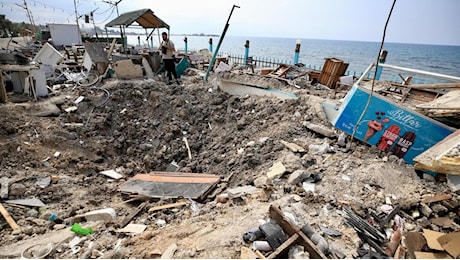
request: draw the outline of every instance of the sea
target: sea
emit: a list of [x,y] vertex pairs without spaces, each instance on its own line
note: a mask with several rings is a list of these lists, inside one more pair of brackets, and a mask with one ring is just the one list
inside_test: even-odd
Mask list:
[[[287,64],[294,64],[295,51],[296,43],[300,42],[300,49],[298,61],[307,67],[320,70],[324,64],[326,58],[337,58],[349,64],[347,75],[360,76],[371,64],[376,62],[379,56],[380,42],[347,41],[339,40],[301,39],[291,38],[256,37],[225,36],[217,53],[243,56],[246,50],[245,43],[249,41],[248,55],[256,59],[268,59]],[[460,46],[416,44],[384,42],[383,49],[388,52],[385,64],[442,74],[451,76],[460,77]],[[180,35],[172,35],[171,39],[179,51],[185,51],[184,37],[187,37],[187,51],[197,51],[201,49],[210,49],[210,39],[212,39],[212,52],[216,51],[220,38],[216,36]],[[394,70],[384,68],[381,79],[397,81],[410,76],[413,77],[411,83],[429,84],[443,82],[453,82],[449,80],[444,80],[426,76],[413,72]],[[128,35],[127,39],[128,45],[151,47],[155,48],[159,45],[158,37],[154,38],[153,42],[147,42],[145,35]]]

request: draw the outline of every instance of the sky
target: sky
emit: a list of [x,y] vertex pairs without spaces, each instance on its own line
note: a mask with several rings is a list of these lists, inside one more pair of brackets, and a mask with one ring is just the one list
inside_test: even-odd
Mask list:
[[[59,23],[75,23],[75,2],[78,16],[88,14],[93,10],[95,25],[102,28],[118,15],[114,3],[119,2],[117,6],[119,14],[144,8],[149,8],[160,18],[170,26],[171,34],[187,34],[200,33],[221,35],[234,4],[240,7],[234,9],[229,21],[227,36],[276,37],[381,42],[385,24],[394,0],[226,0],[169,0],[165,1],[147,0],[79,0],[41,1],[25,0],[36,24]],[[390,42],[427,44],[460,45],[460,0],[397,0],[388,24],[385,41]],[[6,18],[14,22],[29,22],[23,0],[0,0],[0,14],[5,14]],[[85,24],[83,17],[78,20],[81,26],[92,28],[92,24]],[[140,28],[138,33],[145,33]]]

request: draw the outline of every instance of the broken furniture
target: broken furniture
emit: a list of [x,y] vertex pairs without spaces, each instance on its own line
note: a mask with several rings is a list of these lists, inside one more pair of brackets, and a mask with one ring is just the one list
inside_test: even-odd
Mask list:
[[34,96],[34,98],[48,95],[48,88],[46,82],[46,76],[44,71],[37,66],[29,65],[0,65],[0,73],[3,73],[2,76],[4,80],[7,78],[11,81],[15,92],[28,94]]
[[268,75],[274,77],[278,77],[283,78],[285,77],[287,73],[291,68],[289,65],[281,64],[279,67],[269,73]]
[[341,76],[344,76],[349,64],[342,61],[342,60],[335,58],[326,58],[324,63],[323,68],[319,76],[318,81],[321,84],[331,88],[336,88],[336,84]]
[[207,195],[217,184],[220,180],[220,176],[209,174],[188,173],[176,172],[152,172],[148,174],[138,174],[121,185],[119,189],[121,192],[161,199],[174,198],[190,198],[196,200],[203,200]]

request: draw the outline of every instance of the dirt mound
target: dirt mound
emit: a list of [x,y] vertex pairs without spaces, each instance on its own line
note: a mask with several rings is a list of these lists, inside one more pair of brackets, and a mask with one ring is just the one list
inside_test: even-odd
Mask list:
[[[377,208],[389,198],[395,203],[409,206],[424,195],[447,191],[444,185],[419,179],[411,167],[398,159],[384,155],[364,144],[357,142],[351,151],[338,146],[336,137],[325,137],[306,129],[306,123],[321,124],[332,128],[323,115],[320,102],[326,98],[341,99],[345,94],[316,90],[311,86],[300,89],[285,88],[298,95],[299,99],[281,100],[275,98],[248,96],[230,96],[193,73],[183,77],[183,85],[169,86],[158,80],[106,80],[98,88],[64,87],[53,93],[53,97],[33,102],[1,104],[2,123],[0,127],[0,176],[10,178],[9,199],[39,198],[47,207],[36,208],[7,206],[8,211],[22,228],[20,232],[11,231],[5,219],[0,219],[1,241],[3,245],[18,249],[19,241],[27,241],[42,234],[52,234],[57,230],[69,227],[67,220],[78,214],[102,208],[114,208],[117,213],[117,222],[127,216],[137,208],[139,201],[127,202],[118,189],[119,183],[97,173],[104,170],[115,169],[127,179],[137,174],[164,170],[174,161],[178,166],[178,171],[216,174],[228,180],[226,188],[257,186],[275,162],[281,162],[286,168],[285,175],[260,188],[257,193],[236,198],[224,204],[209,199],[198,204],[198,212],[188,206],[150,213],[143,209],[131,222],[147,225],[147,230],[137,237],[116,232],[117,224],[109,223],[95,228],[95,233],[80,246],[87,249],[90,241],[97,241],[91,256],[109,258],[152,258],[163,252],[172,244],[177,244],[176,258],[239,258],[241,246],[250,246],[242,240],[242,233],[259,225],[259,219],[266,219],[270,204],[278,205],[283,211],[292,213],[298,222],[337,229],[343,233],[342,237],[329,239],[349,258],[355,256],[360,241],[352,228],[344,224],[342,206],[349,205],[359,212]],[[295,170],[302,170],[321,177],[313,192],[307,191],[299,184],[289,184],[288,179]],[[56,258],[79,258],[84,250],[74,253],[62,242],[49,256]],[[329,153],[316,154],[306,149],[312,144],[325,144],[332,148]],[[305,152],[291,152],[281,140],[305,147]],[[50,176],[50,184],[42,188],[35,182]],[[49,221],[50,214],[56,214],[62,223]],[[151,206],[173,201],[150,200]],[[184,142],[184,136],[189,141],[191,160]]]

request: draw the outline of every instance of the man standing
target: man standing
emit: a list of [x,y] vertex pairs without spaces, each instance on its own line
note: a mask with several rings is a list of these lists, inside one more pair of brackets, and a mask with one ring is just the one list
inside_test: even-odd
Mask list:
[[180,84],[176,71],[174,58],[173,56],[173,52],[176,51],[174,44],[168,37],[168,34],[165,32],[162,33],[162,38],[163,40],[159,48],[160,49],[162,53],[162,57],[165,68],[167,72],[167,75],[169,79],[168,85],[172,84],[172,76],[174,76],[175,81],[176,79],[177,84]]

